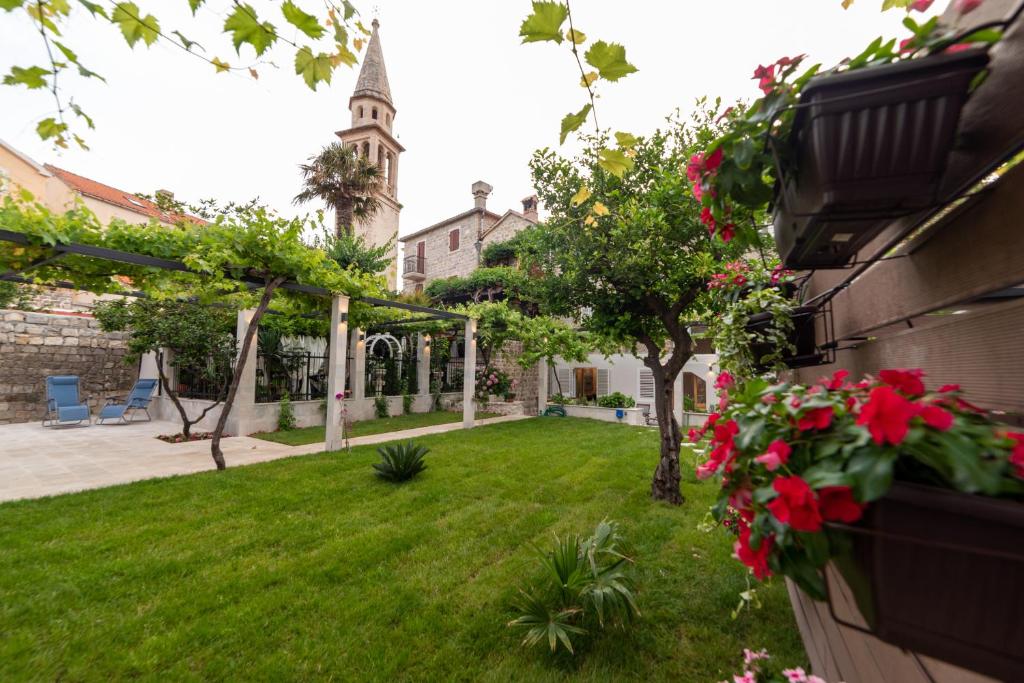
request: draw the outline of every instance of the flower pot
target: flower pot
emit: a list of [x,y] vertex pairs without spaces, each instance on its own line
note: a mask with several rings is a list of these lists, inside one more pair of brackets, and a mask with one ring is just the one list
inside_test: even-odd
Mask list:
[[862,614],[874,634],[883,641],[1003,680],[1020,680],[1024,661],[1024,503],[983,497],[918,485],[896,483],[886,496],[869,507],[862,521],[848,531],[828,531],[834,547],[841,549],[836,564],[850,586]]
[[[806,367],[823,364],[825,356],[817,350],[815,321],[818,308],[811,306],[801,306],[793,309],[791,316],[793,324],[788,340],[796,349],[796,353],[784,355],[783,361],[790,368]],[[746,326],[746,331],[764,333],[772,324],[772,314],[767,312],[751,315]],[[769,343],[756,343],[751,345],[751,350],[755,358],[759,359],[773,351]],[[761,366],[761,370],[767,369]]]
[[938,197],[938,188],[954,141],[960,113],[974,78],[988,64],[988,52],[980,48],[813,78],[804,88],[788,145],[781,156],[796,161],[791,173],[784,160],[782,177],[777,187],[774,222],[776,242],[786,267],[795,269],[843,267],[894,218],[920,211],[948,198]]

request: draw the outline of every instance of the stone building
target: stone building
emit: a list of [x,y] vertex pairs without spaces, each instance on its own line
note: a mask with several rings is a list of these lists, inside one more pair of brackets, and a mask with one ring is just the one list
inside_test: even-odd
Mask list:
[[[336,132],[341,141],[356,148],[362,156],[375,161],[380,168],[385,180],[383,191],[377,197],[381,203],[381,208],[376,214],[356,225],[356,234],[364,236],[369,245],[380,246],[397,237],[401,207],[398,198],[398,158],[405,149],[393,135],[394,120],[397,112],[393,102],[383,57],[379,33],[379,22],[374,18],[371,35],[354,91],[349,101],[351,116],[350,128]],[[397,243],[395,243],[390,267],[386,273],[388,289],[397,289]]]

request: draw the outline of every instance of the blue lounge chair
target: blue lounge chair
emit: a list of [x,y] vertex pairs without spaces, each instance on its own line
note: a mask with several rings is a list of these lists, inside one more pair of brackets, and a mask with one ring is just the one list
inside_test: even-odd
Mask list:
[[[118,397],[109,398],[98,415],[97,423],[102,424],[105,419],[119,419],[125,423],[133,422],[135,412],[140,410],[146,413],[146,421],[150,421],[151,417],[148,411],[148,406],[152,399],[152,395],[157,383],[157,379],[139,379],[129,394],[126,398]],[[128,411],[133,411],[130,419],[128,415]]]
[[80,400],[79,381],[78,376],[49,376],[46,381],[47,410],[42,423],[44,427],[70,423],[79,424],[84,421],[88,423],[90,419],[89,407]]

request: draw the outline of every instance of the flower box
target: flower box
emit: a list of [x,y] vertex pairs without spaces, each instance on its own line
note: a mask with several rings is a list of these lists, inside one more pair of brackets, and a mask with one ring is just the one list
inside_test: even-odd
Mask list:
[[[825,363],[825,355],[819,352],[816,343],[816,320],[818,309],[813,306],[803,306],[794,308],[791,315],[794,324],[788,338],[795,349],[796,353],[784,355],[783,362],[790,368],[808,367]],[[746,328],[749,333],[764,333],[772,326],[772,313],[765,312],[750,316]],[[753,343],[750,348],[755,359],[760,359],[773,351],[769,343]]]
[[960,112],[976,75],[987,65],[989,58],[985,49],[973,49],[812,78],[803,89],[787,149],[781,149],[783,177],[776,189],[774,226],[776,242],[786,267],[799,269],[843,267],[894,218],[920,211],[949,199],[938,195],[938,188],[955,138]]
[[862,521],[844,531],[829,530],[833,545],[843,549],[835,560],[872,632],[885,642],[1004,680],[1020,680],[1024,662],[1024,503],[966,494],[927,486],[896,483],[887,495],[869,507]]

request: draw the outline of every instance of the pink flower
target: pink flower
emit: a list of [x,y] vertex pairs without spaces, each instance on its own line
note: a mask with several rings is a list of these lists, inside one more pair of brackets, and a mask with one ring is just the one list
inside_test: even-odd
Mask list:
[[961,52],[972,49],[975,46],[969,43],[956,43],[945,48],[944,52],[951,54]]
[[785,676],[788,683],[807,683],[807,678],[806,673],[802,668],[798,667],[794,669],[787,669],[783,670],[783,676]]
[[794,475],[786,477],[780,477],[774,480],[772,487],[779,495],[766,506],[771,513],[781,522],[789,525],[793,530],[800,531],[816,532],[821,530],[822,519],[814,493],[808,485],[801,477]]
[[812,429],[820,430],[828,428],[830,426],[834,412],[831,406],[813,409],[806,412],[798,421],[797,426],[800,431],[806,431]]
[[748,670],[749,671],[745,671],[743,675],[734,675],[733,678],[734,683],[757,683],[755,675],[753,672]]
[[343,399],[344,396],[342,392],[338,392],[335,396],[336,399],[339,400]]
[[922,12],[926,11],[933,3],[934,0],[914,0],[910,5],[910,9],[915,11]]
[[905,438],[909,428],[909,422],[917,413],[916,407],[912,403],[888,386],[882,385],[872,390],[857,420],[858,425],[867,426],[876,444],[881,445],[887,442],[892,445],[899,445]]
[[962,15],[969,13],[981,6],[984,0],[955,0],[954,5],[955,10]]
[[810,673],[807,677],[806,683],[828,683],[824,679]]
[[840,521],[846,523],[856,522],[862,515],[864,506],[857,502],[853,497],[851,488],[845,486],[831,486],[822,488],[817,491],[820,510],[823,518],[828,521]]
[[793,396],[790,402],[790,406],[795,409],[801,407],[802,403],[801,399],[797,396]]
[[898,52],[901,53],[912,52],[916,49],[914,45],[915,37],[912,37],[901,40],[899,43]]
[[716,389],[731,389],[735,384],[733,376],[729,373],[724,371],[719,374],[714,385]]
[[761,401],[766,404],[772,405],[778,401],[778,396],[774,394],[770,393],[762,396]]
[[759,651],[755,651],[745,648],[744,651],[744,658],[745,664],[749,666],[752,663],[758,660],[766,660],[771,658],[765,648]]
[[1008,459],[1011,465],[1015,468],[1017,477],[1024,479],[1024,433],[1018,432],[1007,432],[1005,436],[1015,443]]
[[925,388],[921,379],[924,375],[923,371],[919,369],[908,370],[900,369],[888,369],[886,370],[881,370],[879,374],[881,381],[899,390],[909,396],[917,396],[925,393]]
[[755,458],[755,461],[765,466],[767,470],[772,471],[787,463],[791,452],[791,447],[784,441],[780,439],[776,439],[771,443],[763,454]]
[[956,392],[960,391],[960,384],[946,384],[939,387],[938,391],[939,393]]
[[713,236],[716,226],[716,222],[710,208],[705,206],[702,209],[700,216],[701,221],[708,229]]
[[692,188],[694,197],[698,202],[701,202],[703,197],[703,187],[700,181],[694,183]]
[[948,430],[953,426],[954,417],[952,413],[936,405],[928,405],[920,409],[919,414],[927,425],[935,429],[942,431]]

